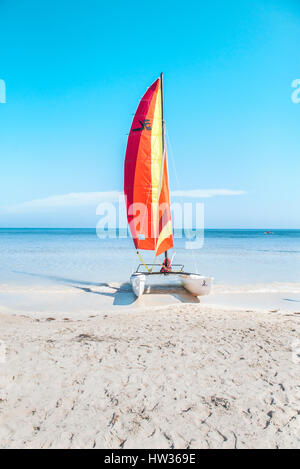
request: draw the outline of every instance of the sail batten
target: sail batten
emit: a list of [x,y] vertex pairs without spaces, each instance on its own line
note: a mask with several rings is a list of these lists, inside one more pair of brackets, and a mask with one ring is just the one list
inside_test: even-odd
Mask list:
[[133,120],[128,139],[125,161],[124,182],[124,190],[126,201],[128,222],[136,249],[155,250],[157,256],[173,246],[172,225],[171,219],[166,149],[164,149],[162,112],[163,106],[162,100],[161,79],[159,78],[148,88],[139,105]]

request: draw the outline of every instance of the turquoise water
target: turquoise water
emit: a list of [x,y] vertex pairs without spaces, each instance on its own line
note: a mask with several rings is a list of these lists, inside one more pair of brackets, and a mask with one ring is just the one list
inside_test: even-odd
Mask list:
[[[19,284],[30,283],[38,284],[63,280],[67,282],[78,281],[85,283],[114,281],[119,282],[128,280],[130,274],[139,262],[134,250],[131,238],[121,239],[98,239],[95,229],[0,229],[0,283],[11,284],[15,283]],[[185,239],[175,239],[176,251],[174,262],[185,264],[185,270],[197,271],[214,277],[216,283],[232,284],[278,282],[300,282],[300,230],[273,230],[271,235],[264,234],[264,230],[206,230],[202,250],[185,250]],[[153,262],[153,253],[142,253],[148,262]]]

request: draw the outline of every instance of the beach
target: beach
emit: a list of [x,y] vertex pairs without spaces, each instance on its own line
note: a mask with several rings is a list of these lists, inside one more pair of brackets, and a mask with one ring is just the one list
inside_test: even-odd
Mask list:
[[[187,293],[177,282],[163,277],[156,283],[150,282],[141,298],[135,299],[128,279],[131,271],[129,265],[137,262],[129,240],[98,240],[94,230],[0,230],[1,238],[0,250],[2,266],[0,274],[0,448],[176,448],[300,448],[300,363],[299,359],[300,335],[299,231],[283,232],[270,237],[256,231],[220,231],[207,233],[205,248],[195,253],[202,271],[215,276],[212,294],[198,299]],[[192,253],[183,249],[183,240],[177,251],[179,262],[184,257],[191,265]]]
[[[0,310],[1,340],[5,345],[5,360],[1,363],[0,400],[0,448],[236,448],[300,448],[300,401],[299,358],[297,361],[297,342],[300,336],[300,307],[289,310],[233,307],[189,302],[183,297],[176,302],[176,298],[156,292],[131,305],[113,305],[113,291],[105,310],[97,313],[89,306],[79,308],[73,298],[69,298],[69,304],[77,305],[77,312],[72,317],[72,308],[68,307],[68,295],[73,295],[72,291],[57,292],[61,306],[63,294],[65,309],[57,312],[51,307],[40,313],[38,307],[31,313],[17,306],[14,311],[9,303]],[[77,298],[98,297],[80,290]]]
[[300,142],[299,138],[300,92],[299,48],[300,26],[300,0],[203,2],[140,2],[61,1],[48,3],[32,0],[25,2],[0,1],[1,28],[0,111],[1,182],[0,187],[0,449],[104,449],[104,463],[199,463],[197,449],[300,449]]

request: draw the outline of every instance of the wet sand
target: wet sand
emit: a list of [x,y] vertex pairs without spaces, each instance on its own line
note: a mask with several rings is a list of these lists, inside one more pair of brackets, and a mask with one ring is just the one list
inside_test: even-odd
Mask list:
[[261,311],[300,312],[300,283],[277,283],[250,285],[215,285],[211,294],[198,299],[192,296],[175,282],[171,284],[164,282],[159,286],[155,284],[150,285],[146,288],[145,293],[138,301],[132,292],[131,285],[127,283],[93,283],[61,278],[57,278],[56,280],[48,283],[26,284],[22,285],[0,284],[0,313],[27,315],[31,317],[46,318],[50,315],[62,320],[66,315],[74,319],[85,319],[91,315],[100,315],[108,311],[135,311],[149,307],[165,307],[169,305],[190,304],[200,304],[215,308],[230,309],[235,308],[263,310]]

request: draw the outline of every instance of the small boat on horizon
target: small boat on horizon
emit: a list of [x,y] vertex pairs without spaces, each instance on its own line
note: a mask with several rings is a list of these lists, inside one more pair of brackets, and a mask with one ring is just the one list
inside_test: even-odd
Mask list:
[[[125,160],[124,173],[124,190],[128,222],[133,240],[140,262],[135,272],[131,275],[130,280],[134,294],[139,297],[143,294],[148,278],[155,276],[177,276],[186,290],[195,296],[202,296],[210,293],[213,279],[196,273],[184,272],[184,265],[172,264],[168,256],[168,250],[173,248],[173,232],[170,205],[169,184],[165,132],[163,88],[163,73],[160,77],[149,87],[140,102],[134,117],[128,138]],[[146,264],[139,250],[155,251],[155,262],[151,264]],[[159,255],[165,255],[162,262],[156,264]]]

